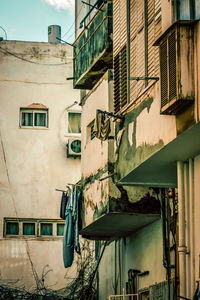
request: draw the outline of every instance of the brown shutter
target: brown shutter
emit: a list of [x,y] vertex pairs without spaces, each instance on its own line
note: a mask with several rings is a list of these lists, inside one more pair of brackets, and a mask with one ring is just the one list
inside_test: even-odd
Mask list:
[[176,36],[175,31],[169,36],[168,40],[169,64],[169,101],[176,97],[177,94],[176,89]]
[[168,103],[168,70],[167,65],[168,67],[167,56],[167,38],[160,46],[160,65],[161,83],[161,107],[162,107]]
[[127,18],[126,5],[126,0],[114,0],[113,3],[113,54],[115,57],[118,52],[119,54],[119,52],[126,43],[127,39],[127,31],[126,22]]
[[122,50],[114,57],[114,111],[115,113],[119,112],[121,108],[125,106],[127,102],[127,55],[126,46],[124,46]]

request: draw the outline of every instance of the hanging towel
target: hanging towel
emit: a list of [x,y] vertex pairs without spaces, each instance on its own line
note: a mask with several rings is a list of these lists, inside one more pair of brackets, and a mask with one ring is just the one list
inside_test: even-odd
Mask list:
[[68,198],[67,200],[67,195],[64,191],[62,194],[60,209],[60,218],[65,219],[65,214],[67,202]]
[[96,117],[95,119],[93,131],[95,136],[96,137],[101,140],[104,141],[107,139],[108,139],[109,134],[111,130],[110,125],[110,117],[108,117],[105,113],[98,110],[96,112]]
[[64,229],[63,246],[63,255],[64,267],[67,268],[71,266],[73,262],[74,256],[74,229],[72,215],[71,207],[70,202],[70,197],[68,197],[68,201],[67,203],[65,217],[66,217],[66,221]]

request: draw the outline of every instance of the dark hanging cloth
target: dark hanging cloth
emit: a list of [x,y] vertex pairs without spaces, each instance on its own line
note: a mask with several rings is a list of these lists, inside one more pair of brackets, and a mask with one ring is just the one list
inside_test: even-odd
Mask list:
[[[75,187],[75,188],[72,194],[71,195],[71,199],[68,195],[68,200],[66,208],[65,216],[66,220],[64,231],[63,244],[63,259],[65,268],[67,268],[71,266],[73,262],[74,256],[74,249],[79,254],[81,253],[79,239],[79,233],[80,213],[81,191],[76,188],[78,187]],[[72,202],[72,206],[71,207],[71,202]],[[71,200],[72,197],[72,201]]]
[[67,200],[68,197],[66,193],[64,191],[62,194],[60,209],[60,218],[65,219],[65,214],[67,202],[68,198]]
[[78,223],[79,225],[79,209],[80,195],[81,193],[75,187],[75,190],[73,194],[74,199],[73,200],[73,212],[72,212],[74,227],[74,241],[75,251],[79,254],[81,253],[80,249],[79,236]]
[[73,262],[74,256],[74,230],[72,214],[71,208],[70,197],[68,197],[68,202],[66,208],[66,214],[65,212],[66,221],[64,229],[63,246],[63,255],[64,267],[67,268],[71,266]]
[[111,131],[110,122],[110,117],[108,117],[105,113],[98,110],[96,112],[96,116],[94,124],[93,132],[96,138],[101,139],[99,140],[106,141],[104,140],[108,139],[110,131]]
[[199,283],[198,281],[197,286],[195,293],[193,297],[193,300],[197,300],[200,299],[200,292],[199,287]]

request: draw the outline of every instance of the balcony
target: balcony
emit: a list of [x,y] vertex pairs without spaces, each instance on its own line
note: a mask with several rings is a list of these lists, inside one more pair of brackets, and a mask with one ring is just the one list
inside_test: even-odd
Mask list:
[[79,233],[86,238],[96,240],[112,240],[121,237],[125,237],[152,223],[160,218],[160,203],[157,197],[151,195],[148,192],[136,201],[131,203],[128,199],[127,191],[122,187],[118,187],[118,195],[111,179],[101,181],[95,180],[95,182],[87,184],[83,192],[84,204],[83,203],[84,209],[82,217],[83,223],[83,228]]
[[84,29],[74,43],[73,64],[73,68],[74,88],[79,89],[92,89],[108,68],[112,68],[112,5],[112,1],[108,1],[104,4],[103,4],[88,24],[84,24]]

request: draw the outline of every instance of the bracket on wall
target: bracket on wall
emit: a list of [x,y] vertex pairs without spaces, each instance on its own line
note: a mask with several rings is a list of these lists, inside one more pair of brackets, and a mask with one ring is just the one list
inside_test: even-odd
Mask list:
[[99,109],[98,108],[98,112],[101,113],[107,114],[109,116],[119,119],[123,119],[123,117],[121,116],[119,116],[111,112],[103,111]]
[[159,77],[129,77],[129,80],[137,80],[135,81],[144,80],[153,80],[158,81],[159,79]]

